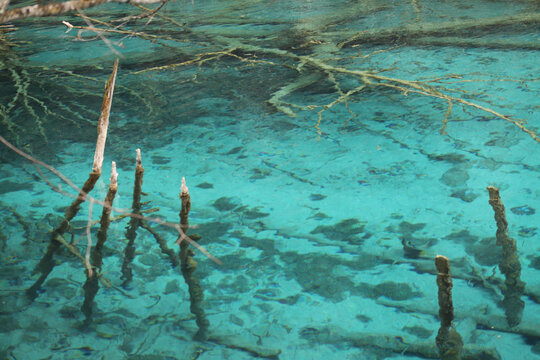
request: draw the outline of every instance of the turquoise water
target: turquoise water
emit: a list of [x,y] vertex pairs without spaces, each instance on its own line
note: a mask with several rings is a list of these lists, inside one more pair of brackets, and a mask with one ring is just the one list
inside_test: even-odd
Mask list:
[[[310,1],[253,1],[177,1],[166,4],[156,16],[127,23],[121,29],[139,33],[103,33],[103,39],[88,31],[68,30],[61,21],[84,27],[89,24],[75,16],[16,21],[18,29],[5,36],[11,45],[0,52],[0,135],[34,157],[52,165],[80,187],[90,174],[104,89],[116,57],[120,62],[112,105],[103,172],[90,196],[101,200],[106,197],[112,160],[117,163],[119,187],[103,254],[102,274],[113,286],[99,287],[90,324],[81,311],[86,277],[84,264],[62,246],[54,256],[56,265],[31,302],[26,291],[40,276],[32,273],[47,249],[51,231],[57,227],[73,199],[52,190],[30,163],[2,145],[0,149],[0,354],[2,359],[422,359],[439,357],[435,338],[440,326],[434,256],[448,256],[453,277],[454,325],[464,344],[463,359],[540,359],[540,258],[539,254],[540,144],[512,121],[527,128],[533,135],[540,127],[539,7],[536,2]],[[121,277],[129,218],[122,218],[119,209],[131,209],[136,149],[141,148],[144,169],[143,210],[158,209],[148,215],[173,223],[179,223],[181,177],[185,177],[191,197],[190,234],[200,234],[199,242],[221,265],[195,250],[195,276],[205,297],[200,305],[210,326],[201,340],[188,286],[179,267],[173,267],[149,230],[138,228],[132,266],[133,280],[127,285]],[[504,278],[498,266],[503,256],[486,186],[498,187],[506,209],[509,236],[515,239],[521,270],[523,311],[519,325],[508,325],[503,304]],[[137,8],[111,4],[84,11],[94,26],[140,12]],[[85,203],[64,236],[84,257],[89,208]],[[176,229],[150,222],[150,226],[178,253]],[[90,217],[96,222],[101,217],[101,207],[94,203]],[[93,245],[97,242],[98,223],[91,227]],[[56,186],[62,182],[51,173],[43,173]],[[503,23],[514,16],[525,20]]]

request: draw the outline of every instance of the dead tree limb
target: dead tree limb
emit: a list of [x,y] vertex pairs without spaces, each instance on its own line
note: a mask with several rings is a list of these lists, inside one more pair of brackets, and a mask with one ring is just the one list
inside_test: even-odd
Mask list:
[[[95,150],[93,167],[88,179],[83,186],[77,197],[66,211],[64,215],[64,218],[58,227],[52,231],[48,248],[45,254],[34,271],[34,273],[40,272],[41,274],[37,281],[26,291],[27,296],[33,301],[38,295],[37,291],[41,286],[55,266],[53,257],[59,249],[61,245],[57,240],[57,236],[62,236],[68,229],[71,221],[80,210],[80,205],[85,201],[87,195],[94,187],[101,174],[103,160],[103,156],[106,139],[115,81],[118,65],[118,58],[114,64],[112,73],[107,84],[102,107],[101,115],[98,122],[98,137]],[[90,267],[87,261],[86,268]]]
[[525,304],[521,297],[524,293],[525,289],[525,283],[520,279],[521,271],[521,266],[517,252],[516,241],[508,235],[508,224],[505,214],[505,208],[500,197],[498,189],[489,185],[487,189],[489,193],[489,204],[492,206],[497,226],[496,238],[497,238],[496,244],[502,247],[502,259],[499,268],[501,273],[505,275],[505,285],[503,289],[504,298],[502,302],[509,326],[513,327],[517,325],[521,322],[522,315]]
[[130,3],[147,4],[160,2],[163,0],[72,0],[70,1],[49,3],[45,4],[39,4],[10,9],[0,13],[0,23],[5,23],[10,21],[32,17],[42,17],[53,16],[75,11],[78,11],[104,4],[112,2],[123,3]]
[[92,321],[94,299],[99,289],[98,277],[92,269],[92,267],[101,272],[103,261],[103,248],[107,238],[107,233],[110,223],[110,215],[114,199],[118,188],[117,181],[118,174],[116,170],[116,163],[112,162],[111,176],[109,189],[104,202],[101,219],[101,225],[97,235],[97,243],[92,252],[91,268],[86,271],[87,279],[83,287],[84,288],[85,298],[82,307],[82,311],[86,317],[85,323],[88,324]]

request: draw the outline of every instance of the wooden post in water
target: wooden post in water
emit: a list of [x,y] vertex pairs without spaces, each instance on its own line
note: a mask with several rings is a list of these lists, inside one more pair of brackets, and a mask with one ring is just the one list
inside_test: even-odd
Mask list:
[[[37,292],[55,266],[54,256],[62,244],[58,239],[69,229],[70,221],[76,216],[80,209],[80,205],[86,200],[86,196],[94,187],[101,174],[105,146],[109,122],[109,118],[118,66],[118,58],[114,64],[112,73],[107,83],[97,128],[98,134],[95,151],[92,171],[77,197],[66,211],[64,215],[64,218],[58,227],[52,231],[49,244],[46,252],[40,261],[33,273],[41,272],[41,274],[37,281],[25,292],[29,299],[33,300],[39,296]],[[87,262],[86,266],[88,271],[89,265]]]
[[101,224],[97,234],[97,242],[92,252],[91,261],[92,268],[86,270],[87,279],[83,287],[84,288],[85,298],[81,309],[86,318],[85,323],[90,324],[92,319],[94,299],[99,289],[98,274],[91,269],[94,268],[100,272],[103,262],[103,248],[107,238],[107,233],[110,223],[110,216],[114,199],[118,188],[117,181],[118,174],[116,170],[116,163],[112,162],[111,176],[109,189],[104,202],[102,214],[100,222]]
[[189,291],[190,297],[190,311],[195,315],[197,325],[199,329],[195,336],[196,340],[206,340],[208,337],[209,322],[206,317],[205,312],[202,306],[202,302],[204,298],[203,290],[199,283],[198,279],[194,274],[198,263],[193,259],[194,253],[189,247],[189,243],[187,238],[187,232],[189,228],[189,222],[188,217],[191,207],[191,203],[189,191],[184,178],[182,178],[182,182],[180,196],[181,201],[180,222],[180,236],[179,240],[180,250],[179,254],[181,266],[181,270]]
[[461,359],[461,352],[463,347],[463,343],[460,335],[455,329],[453,324],[454,314],[452,295],[452,280],[450,272],[450,266],[449,259],[441,255],[437,255],[435,261],[436,267],[438,272],[437,277],[439,312],[441,323],[436,339],[436,343],[442,360],[457,360]]
[[[139,216],[131,216],[126,232],[126,237],[128,241],[124,251],[124,257],[122,265],[122,274],[121,278],[124,280],[122,286],[127,286],[133,277],[131,265],[135,255],[135,248],[134,244],[137,233],[136,232],[142,222]],[[140,149],[136,149],[136,164],[134,186],[133,191],[132,210],[132,214],[138,215],[140,214],[141,206],[140,199],[141,199],[144,170],[142,163],[142,158]]]
[[494,211],[494,215],[497,226],[496,238],[497,240],[496,244],[502,247],[502,259],[499,265],[500,272],[505,275],[505,286],[502,290],[504,297],[502,304],[504,308],[507,321],[509,326],[513,327],[520,324],[524,307],[524,303],[521,299],[525,289],[525,283],[520,279],[521,267],[517,251],[516,241],[508,235],[508,224],[505,214],[505,208],[500,197],[498,189],[489,185],[487,189],[489,193],[489,203],[492,207]]

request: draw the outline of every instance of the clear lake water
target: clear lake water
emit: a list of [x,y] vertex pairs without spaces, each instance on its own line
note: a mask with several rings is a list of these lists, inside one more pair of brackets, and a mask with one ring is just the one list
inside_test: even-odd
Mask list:
[[[119,59],[102,175],[89,195],[101,201],[107,194],[112,160],[118,165],[118,190],[103,252],[102,276],[111,286],[99,285],[90,323],[82,312],[87,276],[83,263],[63,245],[54,253],[54,267],[31,300],[27,291],[41,275],[35,271],[76,192],[52,173],[40,168],[49,185],[31,163],[0,144],[0,359],[199,359],[440,359],[436,339],[440,326],[435,256],[442,255],[450,259],[455,330],[463,341],[462,359],[540,359],[540,140],[535,137],[540,128],[540,4],[536,1],[393,0],[169,1],[155,15],[129,4],[108,4],[84,10],[85,18],[73,15],[13,21],[14,31],[0,33],[0,135],[23,151],[55,168],[80,187],[91,171],[104,90],[115,60]],[[219,264],[192,246],[197,266],[189,286],[182,272],[161,250],[152,231],[178,254],[177,229],[150,220],[178,223],[181,204],[179,193],[183,176],[191,194],[190,231]],[[497,187],[506,210],[509,236],[518,248],[512,263],[523,285],[517,297],[518,309],[508,309],[507,288],[499,264],[509,259],[496,239],[497,227],[486,187]],[[131,281],[125,283],[122,272],[130,220],[117,209],[131,210],[137,148],[141,150],[144,170],[142,209],[149,227],[136,229]],[[87,246],[86,230],[90,217],[92,242],[95,247],[102,207],[84,203],[63,236],[84,257]],[[54,191],[49,184],[60,187],[72,197]],[[108,29],[98,35],[87,28]],[[519,320],[510,325],[508,311]],[[30,2],[13,2],[11,6],[24,6]],[[201,292],[194,302],[194,285]],[[200,322],[208,324],[201,337]],[[143,13],[140,19],[126,18]]]

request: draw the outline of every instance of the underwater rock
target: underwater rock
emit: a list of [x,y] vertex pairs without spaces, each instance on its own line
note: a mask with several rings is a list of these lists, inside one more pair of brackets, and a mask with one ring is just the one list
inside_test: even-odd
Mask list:
[[138,259],[139,262],[147,266],[151,267],[157,264],[161,261],[160,257],[155,254],[147,252],[145,252],[145,253],[139,256]]
[[202,182],[204,183],[201,183],[197,185],[196,186],[196,187],[204,189],[207,189],[214,188],[213,184],[206,182]]
[[354,317],[358,320],[364,323],[372,321],[373,320],[369,317],[365,315],[361,314],[358,314]]
[[275,120],[268,123],[270,129],[271,129],[278,132],[288,131],[299,128],[300,126],[295,123],[290,121],[280,120]]
[[[285,276],[289,279],[294,279],[303,289],[303,291],[321,296],[329,301],[338,302],[343,300],[352,293],[359,292],[358,288],[351,279],[353,276],[335,276],[331,273],[333,269],[348,267],[348,265],[357,265],[359,261],[348,261],[338,257],[327,255],[304,255],[299,257],[294,251],[280,254],[280,259],[285,262],[284,271]],[[325,274],[325,276],[315,276],[312,274]],[[351,274],[355,273],[356,269],[351,269]],[[358,264],[362,266],[365,264]]]
[[485,169],[489,170],[494,171],[501,167],[503,165],[495,160],[488,158],[484,158],[479,160],[476,166],[481,169]]
[[76,319],[80,314],[80,307],[77,307],[69,305],[64,305],[59,311],[61,317],[65,319]]
[[437,161],[442,161],[447,162],[451,164],[456,164],[463,163],[467,161],[467,157],[465,155],[461,154],[453,153],[448,153],[450,154],[445,154],[437,155],[429,154],[428,157],[430,160]]
[[244,325],[244,321],[239,317],[233,314],[232,313],[229,317],[230,322],[239,326],[243,326]]
[[[316,227],[315,229],[311,231],[311,234],[316,234],[321,233],[325,236],[330,240],[356,242],[360,239],[356,236],[365,232],[364,231],[366,224],[365,222],[361,222],[357,219],[353,218],[342,220],[342,221],[333,225],[325,226],[321,225]],[[363,239],[367,238],[372,234],[367,233],[361,238]]]
[[321,296],[330,301],[335,302],[343,301],[347,297],[349,290],[355,286],[354,282],[348,277],[342,276],[334,277],[331,282],[327,277],[314,277],[312,274],[306,273],[306,276],[302,280],[300,285],[303,287],[303,291]]
[[239,206],[239,204],[236,199],[235,199],[228,197],[222,197],[218,199],[212,204],[214,208],[221,212],[233,210],[235,208]]
[[446,240],[450,240],[460,244],[469,245],[476,244],[479,238],[478,237],[473,235],[467,230],[460,230],[462,231],[453,232],[443,238]]
[[428,338],[432,335],[433,331],[432,331],[420,326],[406,326],[401,329],[406,332],[416,336],[420,338]]
[[177,280],[170,280],[166,285],[164,290],[164,294],[167,295],[167,294],[176,293],[180,291],[180,288]]
[[[0,315],[8,315],[12,313],[17,313],[22,311],[31,305],[32,301],[29,297],[24,294],[20,293],[9,293],[5,295],[0,295]],[[0,324],[2,324],[1,320],[2,316],[0,316]]]
[[486,142],[484,145],[486,146],[490,146],[501,147],[505,149],[507,149],[510,147],[518,144],[520,140],[518,138],[511,136],[501,136]]
[[370,183],[364,180],[358,180],[357,183],[361,186],[368,186],[369,184]]
[[197,231],[200,235],[205,241],[214,241],[226,234],[232,226],[230,223],[212,222],[206,223],[198,224]]
[[319,212],[307,218],[310,219],[321,220],[330,218],[329,216],[321,212]]
[[0,316],[0,322],[3,326],[0,326],[0,333],[9,333],[16,330],[21,329],[21,327],[19,323],[14,316]]
[[123,334],[123,330],[120,325],[122,323],[112,324],[108,323],[98,324],[95,330],[96,331],[96,335],[100,338],[109,340],[110,339],[119,339]]
[[328,196],[320,194],[319,194],[311,194],[310,196],[310,200],[313,201],[319,201],[324,199]]
[[520,228],[518,231],[518,235],[521,237],[529,238],[535,236],[537,233],[537,228],[535,227],[520,227]]
[[236,230],[238,231],[232,231],[230,235],[240,240],[242,245],[242,247],[246,247],[255,248],[260,250],[267,255],[275,254],[275,243],[274,239],[260,238],[256,238],[249,236],[245,236],[242,231]]
[[514,214],[519,215],[531,215],[535,214],[535,209],[530,207],[526,205],[522,205],[524,206],[520,206],[511,208],[511,210]]
[[151,158],[153,164],[162,165],[168,164],[171,161],[170,158],[162,156],[156,155],[152,155]]
[[464,189],[453,192],[450,197],[458,198],[465,202],[469,203],[475,200],[479,195],[467,189]]
[[536,256],[531,259],[530,266],[535,269],[538,270],[540,270],[540,256]]
[[531,351],[536,354],[540,355],[540,341],[538,341],[533,347],[532,345]]
[[254,180],[264,179],[265,178],[271,174],[271,171],[267,169],[263,169],[255,168],[250,171],[254,174],[248,178]]
[[[393,300],[399,301],[410,300],[422,296],[422,293],[413,290],[409,284],[405,283],[399,283],[391,281],[387,281],[370,287],[373,290],[372,297],[376,299],[381,296],[387,297],[388,299]],[[371,285],[365,284],[369,287]]]
[[494,237],[489,237],[481,239],[478,237],[470,234],[468,230],[461,230],[463,231],[454,232],[444,237],[445,240],[450,240],[463,245],[468,253],[473,256],[478,264],[484,266],[494,266],[500,263],[501,259],[501,253],[499,248],[493,245],[496,241]]
[[177,360],[177,358],[173,356],[166,356],[162,354],[147,354],[137,355],[133,354],[135,355],[128,355],[126,359],[127,360]]
[[33,184],[30,182],[26,182],[22,183],[18,182],[13,182],[9,180],[5,180],[0,182],[0,194],[4,194],[17,191],[31,191],[33,188]]
[[448,170],[441,176],[440,181],[446,185],[452,187],[464,187],[469,178],[468,172],[461,167],[453,167]]
[[225,155],[229,155],[236,154],[242,150],[243,148],[242,146],[238,146],[238,147],[233,148],[229,151],[226,153],[225,154]]
[[269,213],[259,212],[260,207],[259,206],[251,208],[250,208],[246,205],[240,207],[235,210],[236,213],[240,213],[246,218],[251,220],[265,217],[269,216]]
[[398,231],[402,234],[406,236],[410,235],[415,232],[422,229],[426,226],[426,223],[410,223],[406,221],[402,221],[398,226],[399,226],[399,230]]

